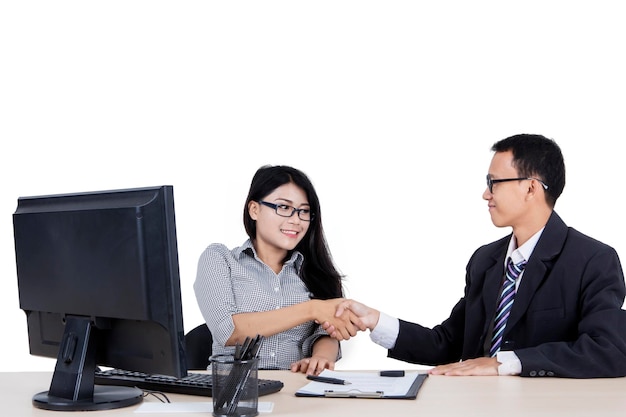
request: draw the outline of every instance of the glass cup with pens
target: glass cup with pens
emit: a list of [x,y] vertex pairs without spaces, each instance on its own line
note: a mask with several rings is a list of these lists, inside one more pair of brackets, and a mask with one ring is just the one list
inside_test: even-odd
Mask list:
[[214,355],[210,357],[213,383],[212,391],[213,403],[213,415],[217,417],[252,417],[258,415],[258,354],[263,340],[263,336],[258,335],[253,338],[247,337],[243,344],[236,343],[234,355]]

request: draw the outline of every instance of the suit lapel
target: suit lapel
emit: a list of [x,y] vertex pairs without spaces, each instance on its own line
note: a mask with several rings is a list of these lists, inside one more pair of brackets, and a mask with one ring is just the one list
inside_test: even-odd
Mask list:
[[[498,260],[486,271],[484,287],[483,288],[485,317],[492,318],[494,317],[496,307],[502,285],[504,275],[503,264]],[[485,330],[489,327],[490,323],[487,323]]]
[[540,261],[531,262],[529,261],[525,268],[523,275],[522,280],[515,296],[515,300],[512,307],[510,315],[507,322],[505,333],[514,327],[515,325],[526,312],[537,289],[547,276],[547,269],[544,263]]
[[[496,247],[488,261],[490,265],[485,265],[484,281],[482,287],[481,296],[483,304],[484,319],[480,332],[480,348],[483,349],[489,349],[485,346],[486,338],[490,335],[496,308],[499,297],[504,276],[504,270],[503,263],[510,236],[501,240],[502,243]],[[478,355],[482,355],[484,352],[482,349]]]
[[525,314],[537,290],[543,281],[548,278],[552,265],[552,261],[561,251],[567,236],[568,228],[557,214],[553,211],[540,238],[528,261],[515,297],[515,300],[506,326],[505,333],[511,330]]

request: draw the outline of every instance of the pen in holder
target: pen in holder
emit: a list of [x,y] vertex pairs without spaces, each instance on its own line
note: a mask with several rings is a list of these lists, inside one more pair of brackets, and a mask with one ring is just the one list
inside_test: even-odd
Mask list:
[[217,417],[250,417],[258,415],[258,352],[263,340],[262,335],[254,338],[247,338],[243,345],[236,344],[235,355],[213,355],[210,359],[212,370],[213,385],[212,389],[213,405],[213,415]]

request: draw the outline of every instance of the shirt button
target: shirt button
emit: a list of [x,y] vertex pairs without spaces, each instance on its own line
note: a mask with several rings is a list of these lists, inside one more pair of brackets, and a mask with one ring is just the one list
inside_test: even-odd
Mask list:
[[271,358],[275,357],[275,352],[270,352],[270,357],[273,357]]
[[278,286],[277,288],[276,286],[274,289],[275,292],[278,292],[279,290]]

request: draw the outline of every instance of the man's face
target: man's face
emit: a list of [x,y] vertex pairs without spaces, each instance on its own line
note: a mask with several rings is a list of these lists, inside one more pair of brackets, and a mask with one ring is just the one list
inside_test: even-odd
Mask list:
[[[515,227],[523,224],[528,213],[527,198],[531,180],[516,180],[512,181],[494,183],[491,191],[487,188],[483,194],[483,199],[487,200],[492,223],[498,227]],[[513,165],[513,155],[511,151],[505,152],[496,152],[493,157],[489,168],[488,175],[494,180],[520,177],[516,169]]]

